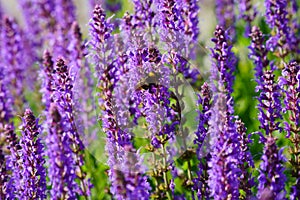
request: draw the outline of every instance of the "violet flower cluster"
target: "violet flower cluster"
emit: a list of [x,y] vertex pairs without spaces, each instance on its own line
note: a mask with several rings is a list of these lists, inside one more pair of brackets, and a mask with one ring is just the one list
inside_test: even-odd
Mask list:
[[[124,1],[92,0],[82,3],[88,6],[89,31],[81,30],[82,24],[77,15],[80,11],[73,0],[18,0],[22,23],[8,15],[5,9],[0,5],[0,175],[0,199],[52,199],[56,200],[95,199],[115,199],[119,200],[140,199],[180,199],[248,200],[252,199],[267,200],[299,200],[300,196],[300,99],[299,34],[300,30],[298,0],[264,0],[264,14],[252,0],[236,1],[232,0],[209,2],[194,0],[131,0],[132,4],[125,5]],[[199,17],[210,7],[214,9],[217,24],[208,43],[203,37],[210,27],[200,27],[200,22],[209,23]],[[212,46],[205,56],[200,52],[207,48],[200,45]],[[245,44],[249,42],[249,53],[245,56]],[[132,12],[124,11],[132,5]],[[246,37],[240,35],[245,32]]]

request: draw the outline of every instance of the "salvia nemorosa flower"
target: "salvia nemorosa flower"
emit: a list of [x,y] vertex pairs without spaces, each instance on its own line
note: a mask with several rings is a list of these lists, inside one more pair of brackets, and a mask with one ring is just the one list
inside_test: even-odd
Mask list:
[[3,22],[1,37],[1,42],[2,64],[4,68],[4,73],[7,74],[5,78],[9,83],[8,88],[11,93],[14,100],[14,104],[18,107],[22,107],[21,103],[24,99],[24,86],[25,74],[27,66],[24,57],[24,48],[22,38],[19,27],[15,20],[8,17],[4,17]]
[[208,199],[209,197],[209,189],[207,181],[207,174],[208,166],[207,164],[209,160],[210,156],[205,154],[204,146],[204,142],[208,132],[209,126],[208,122],[210,118],[210,111],[212,104],[212,93],[208,84],[205,82],[201,87],[201,89],[198,102],[200,107],[201,107],[201,111],[199,111],[198,117],[197,119],[199,122],[197,130],[195,133],[196,137],[193,143],[197,145],[196,154],[199,161],[197,173],[197,178],[194,179],[194,184],[195,184],[193,188],[196,192],[199,199],[203,199],[204,198]]
[[240,145],[238,139],[239,136],[237,132],[233,114],[234,110],[233,105],[233,99],[231,95],[233,90],[232,86],[234,78],[233,73],[235,70],[235,57],[231,50],[231,45],[230,47],[228,37],[222,27],[217,26],[214,33],[216,37],[211,40],[215,43],[215,47],[212,50],[213,63],[211,72],[212,74],[212,91],[215,92],[213,99],[214,100],[214,104],[211,109],[211,117],[209,121],[209,133],[212,138],[210,142],[211,146],[211,158],[208,163],[209,168],[208,172],[209,176],[208,183],[211,192],[210,195],[216,199],[225,199],[227,198],[238,199],[239,195],[239,182],[238,177],[240,177],[239,161],[240,155]]
[[245,34],[245,36],[249,36],[247,35],[250,34],[251,30],[251,25],[255,18],[257,14],[257,10],[256,7],[253,6],[253,2],[250,0],[243,0],[239,2],[239,13],[240,11],[239,17],[243,19],[246,23]]
[[281,199],[285,199],[285,190],[284,186],[285,186],[286,177],[284,173],[285,168],[283,166],[285,159],[284,155],[282,153],[283,149],[279,150],[276,144],[276,140],[273,136],[268,136],[265,138],[261,135],[261,141],[265,144],[263,152],[262,161],[260,165],[260,174],[258,178],[259,182],[258,189],[258,197],[261,199],[265,199],[268,192],[269,199],[273,199],[277,200]]
[[249,199],[252,197],[252,193],[251,188],[255,185],[254,178],[251,174],[252,170],[254,167],[254,162],[248,146],[251,142],[248,138],[245,125],[239,118],[235,122],[238,134],[239,134],[239,138],[238,139],[240,143],[240,167],[241,171],[240,180],[240,189],[244,191],[245,195],[244,196],[245,199]]
[[210,188],[210,196],[217,200],[226,199],[239,199],[239,190],[240,186],[239,179],[241,172],[239,168],[241,162],[240,160],[240,144],[238,139],[239,135],[238,135],[235,124],[233,120],[233,112],[232,103],[230,103],[231,99],[228,100],[228,96],[223,93],[219,93],[214,96],[214,104],[212,108],[211,115],[209,122],[209,133],[212,138],[210,141],[211,147],[211,158],[208,163],[209,168],[208,172],[209,176],[208,180],[208,184]]
[[9,155],[7,156],[6,163],[7,169],[11,171],[12,176],[11,174],[9,181],[7,185],[7,198],[10,199],[20,198],[22,194],[21,190],[22,186],[21,180],[23,175],[22,172],[23,168],[22,164],[22,160],[21,147],[19,143],[19,139],[15,132],[14,127],[10,122],[10,124],[6,124],[4,128],[4,132],[3,132],[6,137],[6,140],[7,148],[9,151]]
[[89,195],[89,184],[85,178],[86,174],[82,169],[84,162],[83,154],[84,146],[82,141],[80,137],[80,134],[77,128],[75,123],[74,110],[74,98],[73,89],[74,81],[71,76],[69,72],[70,70],[63,59],[59,58],[56,63],[55,72],[55,76],[56,74],[54,85],[55,83],[55,89],[53,99],[56,103],[58,109],[61,114],[61,117],[63,128],[67,135],[70,142],[72,153],[76,166],[75,170],[77,177],[80,181],[81,189],[80,195],[87,196]]
[[[37,1],[27,0],[19,0],[25,22],[26,28],[25,26],[26,32],[26,39],[30,41],[32,48],[38,49],[39,48],[40,48],[43,42],[43,38],[41,37],[41,33],[42,31],[40,25],[40,18],[36,17],[35,14],[41,11],[38,11],[40,8],[36,2]],[[37,53],[37,52],[38,51],[34,52]]]
[[[89,55],[91,56],[95,66],[95,75],[97,79],[99,84],[101,84],[100,81],[103,75],[105,68],[106,68],[111,64],[114,59],[114,54],[113,56],[114,50],[114,45],[112,34],[111,34],[113,30],[113,26],[109,21],[109,19],[106,19],[106,15],[103,9],[98,5],[96,5],[93,12],[93,16],[90,22],[90,34],[91,38],[89,42],[90,45],[93,51],[93,54]],[[113,65],[110,66],[113,67]]]
[[268,51],[264,43],[265,39],[264,41],[263,35],[259,28],[255,26],[253,26],[249,35],[252,41],[250,47],[249,45],[250,52],[249,57],[254,61],[255,67],[255,78],[258,85],[261,85],[263,80],[263,72],[269,65],[269,61],[267,57]]
[[19,180],[21,185],[22,199],[46,199],[46,170],[44,167],[45,162],[44,157],[44,148],[39,137],[41,130],[40,126],[37,120],[30,109],[26,109],[24,113],[23,119],[23,127],[22,136],[20,140],[20,145],[22,149],[22,163],[23,167],[22,174],[22,178],[23,179]]
[[290,39],[290,28],[288,24],[289,23],[288,18],[288,14],[287,10],[288,4],[287,0],[281,0],[277,1],[271,0],[267,0],[265,1],[266,13],[266,21],[268,24],[270,28],[275,30],[275,34],[270,37],[267,42],[267,49],[273,52],[273,51],[278,50],[279,56],[283,58],[284,57],[288,54],[291,48],[290,45],[291,40]]
[[12,103],[12,99],[11,99],[5,78],[4,74],[3,73],[3,69],[4,68],[0,67],[0,129],[1,131],[4,127],[4,125],[8,123],[12,117],[12,110],[13,112]]
[[[37,18],[39,18],[39,20],[41,32],[40,34],[44,36],[45,39],[44,42],[49,42],[49,41],[46,40],[53,40],[53,34],[55,31],[55,30],[57,23],[55,16],[55,2],[52,0],[36,0],[36,5],[38,9],[36,11]],[[53,41],[50,41],[50,43],[51,44],[53,43],[51,43]]]
[[[1,142],[0,155],[0,199],[6,199],[7,193],[7,185],[9,180],[9,176],[8,171],[6,164],[6,160],[2,143],[2,141],[0,141]],[[3,139],[3,134],[1,130],[0,135],[0,139]]]
[[55,71],[54,67],[54,63],[52,59],[52,56],[49,51],[46,50],[44,53],[43,57],[42,72],[42,83],[41,92],[43,96],[42,97],[42,102],[44,103],[46,110],[48,112],[51,102],[53,102],[53,93],[55,88],[54,81],[54,75]]
[[226,31],[228,28],[228,34],[232,41],[233,40],[234,40],[236,36],[235,35],[235,25],[236,21],[235,8],[235,1],[233,0],[216,0],[215,3],[216,7],[216,11],[217,23],[218,24],[224,28]]
[[260,122],[260,128],[265,131],[267,135],[271,134],[275,131],[280,129],[278,119],[282,118],[281,117],[281,113],[282,109],[280,98],[279,86],[275,81],[274,69],[273,71],[272,69],[264,72],[263,77],[263,84],[257,87],[259,88],[260,94],[258,98],[259,103],[258,104],[259,113],[258,118]]
[[71,142],[67,132],[64,131],[64,126],[62,122],[62,118],[56,104],[52,102],[49,109],[47,119],[48,127],[48,132],[46,140],[47,149],[46,154],[49,159],[49,164],[48,173],[51,189],[50,194],[52,199],[58,200],[59,199],[76,199],[76,194],[78,194],[78,187],[75,181],[76,177],[75,164],[71,147]]
[[284,129],[287,131],[289,138],[293,145],[289,150],[291,155],[290,162],[293,168],[292,176],[296,178],[296,183],[292,188],[293,198],[290,199],[296,199],[296,197],[300,195],[300,180],[299,175],[300,161],[299,157],[300,153],[300,143],[299,136],[300,130],[299,126],[300,120],[299,116],[300,104],[300,93],[299,86],[300,88],[299,79],[300,69],[300,65],[296,62],[292,61],[287,65],[285,67],[282,71],[282,75],[279,80],[279,84],[282,89],[284,93],[284,108],[283,106],[284,113],[288,113],[289,123],[286,120]]
[[94,102],[89,103],[92,98],[94,83],[91,70],[85,57],[87,54],[87,49],[84,43],[86,43],[82,39],[82,35],[79,26],[77,22],[73,22],[71,30],[71,40],[68,49],[70,53],[69,58],[70,56],[70,74],[74,81],[74,103],[76,107],[76,113],[81,113],[76,115],[77,120],[76,121],[77,124],[83,124],[77,128],[86,133],[90,130],[92,132],[90,128],[96,123],[96,117],[91,114],[95,107]]
[[[143,175],[145,173],[145,169],[143,165],[142,160],[140,157],[139,152],[136,152],[134,148],[130,145],[125,145],[122,149],[122,155],[117,159],[119,159],[110,170],[110,174],[112,178],[112,184],[111,191],[116,199],[120,200],[125,199],[143,199],[145,200],[150,198],[150,185],[147,180],[147,177]],[[111,150],[117,147],[110,146]]]
[[211,40],[215,43],[215,47],[211,49],[212,53],[213,64],[212,71],[212,76],[211,78],[212,82],[217,81],[219,82],[211,88],[215,92],[224,92],[229,95],[233,92],[233,84],[234,78],[233,74],[235,70],[236,64],[236,58],[232,51],[231,52],[232,47],[229,43],[229,39],[228,35],[221,26],[218,25],[215,30],[214,34],[215,36],[216,37]]
[[62,27],[64,29],[70,29],[73,22],[76,21],[76,15],[75,6],[73,0],[55,0],[55,15],[57,23],[57,25]]

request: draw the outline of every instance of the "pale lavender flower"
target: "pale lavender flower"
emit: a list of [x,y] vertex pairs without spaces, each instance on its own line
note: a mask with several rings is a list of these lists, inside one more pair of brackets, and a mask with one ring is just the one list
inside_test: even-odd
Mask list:
[[22,184],[21,188],[22,194],[22,199],[46,199],[46,170],[44,167],[45,162],[44,158],[44,148],[39,137],[41,130],[40,126],[37,120],[30,109],[26,109],[23,119],[23,127],[22,136],[20,140],[20,144],[22,148],[22,163],[23,167],[22,176],[22,180],[20,180]]

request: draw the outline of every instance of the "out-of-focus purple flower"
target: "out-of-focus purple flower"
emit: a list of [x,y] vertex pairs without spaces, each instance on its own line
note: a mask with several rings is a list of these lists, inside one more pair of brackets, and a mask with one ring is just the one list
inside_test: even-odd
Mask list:
[[197,178],[194,179],[194,184],[195,184],[193,188],[196,192],[196,194],[199,199],[204,198],[208,199],[209,197],[209,189],[207,184],[206,173],[207,175],[208,166],[207,164],[209,160],[210,156],[210,155],[206,156],[202,154],[202,150],[204,150],[203,143],[208,132],[209,127],[208,122],[210,118],[210,111],[212,104],[211,105],[212,96],[211,91],[209,86],[206,82],[202,85],[201,90],[201,92],[199,96],[199,100],[198,102],[201,108],[201,111],[199,111],[199,114],[197,119],[199,122],[197,130],[195,133],[196,137],[194,141],[195,144],[197,145],[196,154],[199,161],[197,173]]
[[106,0],[89,0],[91,9],[92,11],[96,5],[102,5],[105,9],[106,10],[107,10],[113,13],[116,13],[122,9],[122,4],[121,2],[117,0],[118,1],[111,1],[113,2]]
[[257,10],[256,7],[253,6],[253,2],[250,0],[243,0],[239,2],[239,13],[240,11],[239,17],[245,21],[246,22],[245,35],[245,36],[249,36],[247,35],[250,34],[251,30],[251,25],[255,18],[257,14]]
[[40,138],[38,138],[41,130],[37,120],[30,109],[26,109],[23,119],[23,127],[22,136],[20,140],[20,144],[22,148],[22,164],[23,166],[21,183],[22,199],[46,199],[46,171],[44,167],[45,161],[43,157],[44,155],[44,148],[41,142]]
[[249,45],[250,52],[249,57],[254,61],[255,67],[255,77],[258,84],[258,85],[262,85],[263,79],[263,71],[268,68],[269,62],[269,61],[267,57],[268,51],[265,46],[264,44],[264,40],[263,35],[259,28],[253,25],[250,36],[252,41],[250,47]]
[[143,175],[145,172],[145,170],[142,163],[141,164],[142,159],[140,157],[138,152],[136,152],[132,146],[125,145],[122,150],[123,154],[118,163],[113,166],[110,170],[110,175],[112,180],[112,184],[111,191],[116,199],[120,200],[125,199],[141,199],[145,200],[150,198],[150,194],[149,192],[151,189],[150,185],[147,180],[147,177]]
[[12,110],[13,112],[12,104],[12,100],[9,93],[8,89],[8,85],[5,78],[3,71],[4,70],[1,66],[0,69],[0,130],[4,128],[4,125],[8,123],[12,117]]
[[44,53],[43,57],[42,76],[42,85],[41,89],[42,97],[42,101],[45,105],[46,109],[46,111],[48,111],[51,103],[53,100],[53,93],[55,88],[54,81],[54,73],[55,75],[54,63],[52,59],[52,56],[49,51],[46,50]]
[[25,74],[27,66],[24,58],[24,51],[22,39],[19,27],[16,22],[16,21],[8,17],[4,17],[1,38],[1,43],[2,64],[4,67],[3,71],[6,75],[6,79],[8,84],[8,88],[11,92],[14,99],[14,105],[21,108],[24,101],[24,86]]
[[10,153],[7,157],[6,161],[7,163],[6,165],[8,170],[10,170],[12,175],[10,177],[9,181],[7,185],[7,198],[10,199],[20,198],[22,193],[21,190],[22,186],[22,182],[21,182],[23,174],[22,173],[23,168],[22,164],[22,160],[21,147],[19,143],[19,140],[14,130],[14,126],[11,124],[6,124],[3,132],[6,137],[7,149],[8,149]]
[[232,47],[229,43],[229,39],[227,34],[221,26],[217,25],[217,26],[214,33],[215,37],[211,41],[215,43],[215,48],[211,49],[213,62],[212,70],[211,75],[212,73],[211,80],[213,82],[218,81],[218,85],[213,85],[212,90],[215,92],[224,92],[230,96],[233,91],[233,84],[234,78],[233,74],[235,70],[236,64],[236,58],[232,51],[231,52]]
[[208,173],[209,175],[208,184],[210,188],[210,194],[214,199],[218,200],[230,198],[233,199],[239,199],[239,189],[240,185],[239,178],[241,174],[241,170],[239,168],[241,161],[239,160],[240,156],[240,144],[238,138],[239,138],[233,118],[233,108],[231,108],[232,104],[230,98],[228,101],[228,96],[223,93],[218,93],[214,98],[215,102],[212,108],[212,112],[211,117],[209,121],[209,134],[211,134],[212,139],[210,140],[211,148],[211,158],[208,164],[209,168]]
[[35,0],[35,1],[37,8],[36,12],[37,12],[35,17],[40,19],[39,20],[41,32],[40,34],[43,35],[44,41],[45,43],[48,42],[47,40],[50,40],[50,45],[51,43],[53,38],[51,37],[54,35],[52,35],[55,31],[55,27],[57,26],[57,22],[55,16],[55,2],[52,0]]
[[279,150],[276,144],[276,139],[270,135],[265,138],[261,138],[261,142],[266,143],[263,152],[262,161],[260,165],[260,174],[258,178],[259,183],[258,188],[258,198],[262,199],[266,192],[266,190],[269,190],[270,199],[280,200],[285,198],[285,188],[284,190],[286,178],[284,174],[285,167],[284,169],[283,164],[285,159],[282,153],[283,149]]
[[37,2],[33,0],[19,0],[19,3],[22,10],[25,21],[25,26],[27,39],[29,40],[32,46],[32,48],[40,48],[43,42],[43,38],[41,36],[41,29],[39,20],[41,19],[36,16],[36,15],[39,11],[37,10],[41,8],[38,6]]
[[[2,148],[3,144],[0,145],[2,145],[0,149],[0,199],[7,199],[7,187],[9,179],[9,175],[8,170],[6,164],[6,160],[3,147]],[[0,133],[0,139],[4,138],[3,137],[2,134],[3,136],[2,130]]]
[[70,76],[73,77],[74,83],[74,87],[73,91],[74,95],[74,102],[76,109],[76,113],[80,113],[75,115],[77,125],[79,124],[78,128],[80,133],[81,132],[87,133],[94,134],[90,132],[96,132],[90,129],[93,127],[96,122],[96,116],[94,115],[95,105],[93,101],[89,101],[93,98],[92,94],[93,94],[94,81],[92,77],[92,73],[89,65],[85,57],[87,54],[87,49],[84,43],[86,43],[82,39],[82,35],[79,26],[77,22],[73,22],[71,30],[71,39],[70,43],[68,47],[70,54]]
[[57,25],[61,26],[63,29],[68,30],[70,29],[73,22],[76,21],[76,9],[73,0],[55,0],[55,14],[56,20],[58,24]]
[[51,198],[56,200],[64,198],[71,199],[76,199],[77,190],[77,186],[75,181],[76,177],[75,164],[75,160],[73,159],[71,147],[71,142],[68,135],[64,130],[64,126],[62,123],[62,118],[59,112],[55,103],[50,104],[49,113],[47,117],[47,121],[49,129],[48,134],[46,140],[47,149],[46,154],[49,158],[49,162],[48,175],[50,180],[51,192],[50,191]]
[[240,164],[239,168],[241,169],[240,184],[240,189],[244,190],[245,196],[244,194],[245,199],[249,199],[252,197],[252,193],[251,189],[255,186],[254,178],[251,173],[253,168],[255,167],[253,159],[248,146],[251,142],[246,134],[246,128],[243,122],[239,119],[238,118],[235,122],[237,130],[237,131],[239,135],[238,141],[240,142]]
[[260,128],[265,131],[267,135],[272,134],[275,130],[280,130],[279,125],[278,119],[282,118],[281,114],[282,108],[280,98],[279,87],[275,80],[274,70],[268,70],[263,73],[263,81],[262,85],[258,86],[258,88],[260,92],[260,94],[258,98],[259,103],[258,104],[259,113],[258,118],[260,122]]
[[291,43],[290,34],[290,30],[288,16],[287,8],[288,6],[287,0],[280,0],[276,1],[272,0],[267,0],[265,1],[266,13],[266,21],[271,29],[275,29],[275,35],[270,37],[267,42],[267,49],[273,52],[278,49],[279,56],[282,58],[286,56],[289,52],[291,49],[290,41]]
[[217,23],[218,24],[226,30],[228,29],[228,36],[232,39],[230,40],[234,40],[236,36],[235,29],[236,18],[235,11],[235,1],[233,0],[216,0],[215,5],[216,5],[216,9]]

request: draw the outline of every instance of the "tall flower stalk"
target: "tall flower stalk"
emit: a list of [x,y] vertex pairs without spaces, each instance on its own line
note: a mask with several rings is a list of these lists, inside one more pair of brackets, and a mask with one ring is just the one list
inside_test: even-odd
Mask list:
[[232,93],[233,91],[233,81],[234,79],[233,74],[235,70],[235,57],[231,50],[232,47],[229,44],[228,36],[222,27],[217,26],[214,33],[215,37],[211,40],[215,43],[215,47],[212,50],[213,66],[211,71],[212,75],[212,89],[215,94],[213,98],[214,100],[214,105],[212,109],[211,119],[209,121],[209,132],[212,138],[210,142],[212,150],[211,151],[211,159],[208,164],[210,168],[208,171],[209,176],[208,183],[210,187],[211,196],[215,199],[228,199],[226,198],[238,199],[239,195],[239,182],[238,178],[241,172],[239,168],[240,163],[239,159],[240,155],[240,145],[238,139],[239,136],[234,121],[234,113]]
[[283,107],[284,112],[287,113],[288,118],[289,122],[287,121],[284,122],[285,126],[284,130],[286,130],[288,134],[287,136],[290,140],[293,146],[289,150],[291,157],[289,161],[293,167],[293,171],[292,176],[296,178],[295,184],[292,188],[292,192],[291,199],[295,199],[300,196],[300,180],[299,176],[300,166],[300,140],[299,136],[300,132],[300,125],[299,127],[300,121],[299,115],[300,107],[300,98],[299,100],[300,92],[300,65],[296,62],[291,62],[287,65],[286,65],[282,72],[282,75],[279,80],[279,84],[284,93],[284,103],[285,107]]
[[21,188],[22,194],[21,194],[23,199],[46,199],[46,170],[44,167],[45,162],[44,155],[44,148],[39,137],[41,130],[40,126],[37,120],[30,109],[26,109],[23,119],[23,127],[22,136],[20,140],[20,145],[22,149],[22,162],[23,166],[22,177],[21,184],[22,184]]
[[252,40],[250,49],[251,51],[250,55],[256,65],[256,69],[257,91],[259,92],[258,101],[259,101],[258,106],[259,113],[258,118],[260,122],[260,130],[264,132],[266,136],[261,135],[261,142],[265,144],[263,152],[262,161],[260,165],[260,174],[258,178],[259,182],[258,189],[258,198],[264,198],[268,195],[272,198],[284,198],[285,194],[284,183],[286,178],[283,172],[285,168],[283,165],[285,159],[282,154],[282,150],[279,150],[276,144],[277,139],[274,134],[277,131],[281,130],[279,126],[280,122],[278,120],[282,118],[281,113],[282,109],[280,99],[279,86],[276,81],[274,73],[275,67],[267,58],[268,51],[266,45],[265,47],[261,31],[257,27],[253,27],[250,36]]

